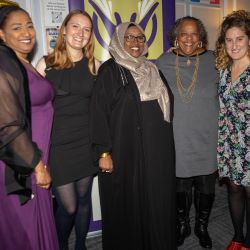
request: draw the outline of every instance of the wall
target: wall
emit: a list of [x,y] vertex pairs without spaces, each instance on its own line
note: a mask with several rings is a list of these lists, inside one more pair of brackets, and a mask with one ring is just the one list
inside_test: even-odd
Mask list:
[[[250,11],[250,0],[217,0],[221,4],[209,4],[214,0],[176,0],[176,11],[175,13],[177,19],[186,15],[190,15],[198,18],[202,20],[208,32],[209,42],[209,49],[214,49],[217,37],[218,29],[223,17],[234,10],[243,9]],[[37,32],[37,44],[36,53],[34,53],[33,64],[35,64],[40,57],[46,54],[46,45],[44,29],[43,25],[44,21],[44,17],[41,13],[41,2],[44,2],[46,0],[14,0],[17,2],[30,13],[36,28]],[[72,3],[80,1],[73,0]],[[168,0],[164,0],[167,2]],[[53,2],[53,0],[50,1]]]
[[204,24],[207,30],[208,34],[209,45],[209,49],[214,49],[219,27],[223,19],[223,17],[235,10],[243,9],[250,11],[250,1],[248,0],[191,0],[176,0],[176,17],[177,19],[186,15],[193,16],[200,19]]
[[[48,28],[57,28],[60,26],[61,22],[68,13],[69,7],[68,0],[38,0],[40,1],[34,0],[12,0],[17,2],[20,6],[28,11],[31,17],[36,29],[36,33],[37,41],[36,46],[32,60],[32,64],[35,65],[38,60],[43,56],[47,54],[48,49],[47,32]],[[59,15],[55,15],[55,13],[59,13]]]

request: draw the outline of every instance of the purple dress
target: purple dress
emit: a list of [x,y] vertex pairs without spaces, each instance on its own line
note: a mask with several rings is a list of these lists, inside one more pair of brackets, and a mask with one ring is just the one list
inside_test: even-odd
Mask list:
[[[53,213],[51,194],[50,190],[43,189],[35,185],[35,181],[34,174],[32,174],[32,188],[33,198],[23,205],[21,207],[18,195],[6,195],[4,185],[4,170],[5,172],[4,162],[0,161],[0,209],[1,213],[0,218],[0,249],[9,250],[55,250],[59,249],[57,239]],[[53,115],[52,100],[54,96],[54,92],[49,82],[39,75],[27,69],[28,75],[31,101],[32,125],[32,139],[38,146],[42,153],[42,158],[45,163],[47,163],[50,137]]]

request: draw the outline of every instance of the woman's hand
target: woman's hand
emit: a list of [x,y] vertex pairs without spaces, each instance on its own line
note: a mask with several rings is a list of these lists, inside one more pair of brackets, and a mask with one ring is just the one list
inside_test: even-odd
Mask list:
[[41,160],[35,168],[35,171],[34,171],[36,179],[36,184],[42,188],[48,189],[50,187],[52,180],[50,175],[45,164],[44,164]]
[[101,157],[99,160],[99,168],[100,168],[102,172],[108,173],[112,173],[113,171],[113,162],[111,156],[112,155],[108,155],[104,157]]

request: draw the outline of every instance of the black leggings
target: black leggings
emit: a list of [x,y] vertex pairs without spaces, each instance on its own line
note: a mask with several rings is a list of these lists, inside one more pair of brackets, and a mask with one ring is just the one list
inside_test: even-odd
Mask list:
[[[230,181],[228,181],[228,195],[229,207],[231,215],[233,225],[235,233],[234,236],[233,240],[239,242],[244,242],[244,246],[250,248],[250,187],[244,187],[240,185],[237,185]],[[244,238],[243,229],[245,210],[246,212],[246,221],[247,231],[245,236]]]
[[215,184],[217,176],[217,171],[213,173],[208,175],[205,175],[197,176],[186,178],[176,178],[176,191],[179,192],[191,192],[194,185],[195,189],[201,193],[206,194],[214,194],[215,192]]
[[91,210],[91,190],[93,178],[92,176],[81,179],[77,180],[77,181],[60,186],[54,188],[54,193],[58,206],[56,211],[55,218],[60,250],[67,249],[68,245],[68,239],[72,230],[73,226],[75,226],[76,237],[75,250],[86,250],[85,241],[88,230],[90,220]]

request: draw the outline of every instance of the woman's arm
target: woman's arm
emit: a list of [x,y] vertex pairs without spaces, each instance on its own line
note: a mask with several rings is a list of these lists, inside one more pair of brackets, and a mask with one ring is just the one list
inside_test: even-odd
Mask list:
[[46,63],[44,57],[43,57],[37,62],[36,67],[36,69],[41,75],[45,77],[46,75],[45,71],[46,67]]
[[[12,169],[21,176],[26,177],[30,175],[35,170],[37,178],[38,176],[37,184],[47,188],[47,186],[51,181],[49,174],[48,174],[44,164],[41,160],[41,153],[36,144],[32,142],[30,133],[28,127],[28,123],[27,118],[18,97],[18,92],[16,86],[17,80],[4,71],[0,69],[0,142],[0,150],[1,154],[0,156],[1,160],[5,162],[7,166]],[[42,171],[44,167],[43,176],[41,178],[41,171]]]
[[102,66],[97,78],[93,92],[91,100],[91,134],[93,149],[94,149],[95,159],[99,162],[99,166],[103,172],[112,172],[113,168],[113,164],[111,155],[112,147],[112,143],[110,126],[111,108],[113,87],[114,77],[114,73],[111,66],[106,64]]

